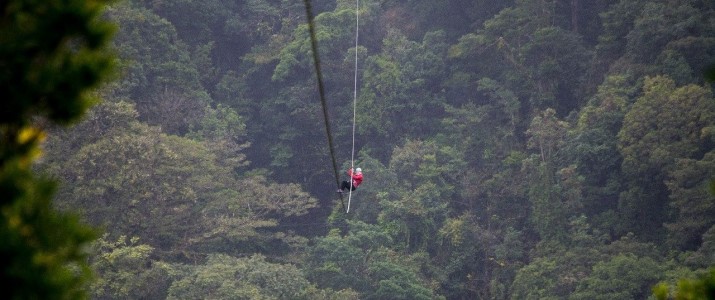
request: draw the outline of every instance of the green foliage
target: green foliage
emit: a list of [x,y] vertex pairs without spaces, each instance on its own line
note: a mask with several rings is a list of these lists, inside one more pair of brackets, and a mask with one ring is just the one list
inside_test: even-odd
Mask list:
[[576,290],[569,299],[645,299],[650,293],[650,288],[659,278],[662,269],[657,262],[649,258],[641,258],[630,255],[619,255],[608,261],[598,263],[593,267],[593,271],[590,276],[580,283]]
[[576,34],[554,24],[559,17],[555,8],[557,1],[544,1],[540,2],[518,1],[515,5],[506,8],[484,23],[483,28],[470,42],[477,42],[472,44],[477,53],[485,53],[491,58],[501,62],[502,68],[495,68],[492,63],[482,75],[502,81],[521,98],[522,105],[540,109],[555,108],[561,116],[579,107],[573,100],[579,93],[579,84],[586,68],[585,62],[592,56],[591,52],[584,47],[582,39]]
[[686,260],[687,264],[697,268],[706,268],[715,265],[715,256],[711,255],[715,252],[715,226],[711,226],[702,236],[702,243],[698,250],[689,254]]
[[[58,206],[65,208],[82,208],[83,216],[93,224],[106,226],[107,231],[115,237],[129,233],[160,249],[174,248],[211,247],[215,241],[226,240],[237,243],[259,236],[257,228],[275,226],[274,214],[285,216],[303,215],[315,205],[315,200],[295,185],[280,186],[268,184],[262,177],[249,177],[239,180],[233,173],[233,168],[245,165],[239,146],[232,139],[241,133],[240,119],[230,110],[221,107],[205,121],[199,132],[206,141],[193,140],[161,133],[158,128],[147,126],[131,118],[137,113],[121,103],[117,105],[102,105],[96,114],[106,113],[82,123],[74,134],[83,134],[95,124],[105,124],[107,136],[97,140],[90,140],[76,150],[60,141],[53,141],[57,146],[48,150],[68,152],[50,152],[53,159],[46,168],[67,183],[58,194]],[[171,177],[171,184],[164,180]],[[100,207],[95,203],[106,203]],[[67,142],[78,141],[69,138]]]
[[643,10],[643,6],[648,1],[631,1],[621,0],[613,4],[605,11],[600,13],[604,30],[598,38],[599,42],[596,48],[598,56],[614,61],[623,55],[626,49],[627,40],[624,37],[633,29],[636,17]]
[[402,257],[387,248],[393,243],[393,239],[385,233],[381,226],[371,225],[360,222],[348,222],[350,229],[348,236],[340,237],[334,232],[327,236],[317,240],[316,245],[309,250],[309,256],[307,260],[309,273],[308,277],[317,282],[319,287],[340,290],[350,288],[354,289],[367,299],[432,299],[437,297],[432,289],[427,286],[418,271],[416,258]]
[[712,100],[712,94],[708,89],[694,85],[676,87],[672,80],[666,77],[655,77],[646,79],[643,89],[644,95],[638,98],[625,117],[623,127],[619,135],[619,145],[624,158],[623,167],[628,174],[639,175],[652,170],[672,169],[675,158],[688,158],[698,154],[701,150],[702,145],[711,138],[710,133],[715,117],[715,104]]
[[106,48],[114,26],[101,17],[107,1],[30,1],[16,0],[0,2],[0,67],[0,97],[3,101],[0,105],[0,196],[0,257],[0,279],[6,285],[2,296],[9,299],[74,299],[87,297],[82,288],[90,274],[83,246],[94,237],[94,232],[72,215],[56,212],[52,207],[51,200],[55,187],[54,183],[34,175],[31,166],[40,153],[39,144],[45,135],[37,124],[40,117],[50,123],[66,124],[79,118],[97,100],[91,91],[107,78],[114,64],[113,54]]
[[113,92],[118,97],[130,97],[135,103],[141,119],[153,125],[159,125],[168,133],[185,134],[191,126],[195,126],[203,117],[210,98],[201,84],[201,75],[211,74],[211,70],[199,70],[197,66],[205,61],[192,59],[188,45],[179,40],[175,25],[147,9],[126,2],[113,7],[108,12],[109,17],[122,25],[114,41],[123,60],[121,71],[123,75]]
[[349,287],[364,292],[368,287],[369,282],[363,273],[372,255],[372,251],[376,251],[392,242],[391,238],[376,226],[358,222],[348,222],[352,229],[347,237],[339,237],[334,230],[329,235],[318,240],[315,245],[309,249],[309,255],[307,261],[312,267],[308,277],[316,281],[320,287],[327,287],[339,290]]
[[306,291],[309,287],[309,283],[295,266],[286,264],[277,264],[269,262],[262,255],[254,255],[248,258],[238,258],[217,254],[209,256],[204,264],[189,268],[183,278],[173,282],[169,290],[168,299],[306,299]]
[[4,294],[10,299],[21,299],[36,298],[51,299],[82,298],[86,297],[83,286],[89,279],[91,274],[83,247],[95,237],[95,232],[75,216],[55,211],[51,205],[51,198],[56,186],[50,181],[36,178],[26,170],[18,169],[5,164],[0,175],[4,187],[8,187],[11,182],[21,195],[3,199],[11,202],[3,204],[1,213],[3,225],[0,229],[0,237],[3,242],[0,249],[3,258],[0,265],[3,271],[2,279],[9,284]]
[[555,276],[556,266],[555,262],[547,259],[538,259],[518,271],[511,288],[511,299],[558,299],[554,290],[558,288],[557,276]]
[[[617,204],[620,182],[620,169],[622,158],[617,146],[618,142],[617,134],[621,127],[628,105],[636,91],[628,75],[611,75],[599,86],[596,93],[587,105],[582,108],[575,126],[569,133],[569,137],[565,149],[565,156],[572,160],[577,167],[578,173],[584,177],[584,199],[583,203],[585,211],[590,217],[605,213],[616,208]],[[603,224],[608,228],[613,224]]]
[[[701,74],[713,61],[713,4],[702,0],[438,1],[418,0],[361,2],[359,46],[354,47],[355,2],[344,0],[315,3],[318,44],[337,154],[346,169],[352,142],[353,59],[358,55],[356,165],[363,168],[367,179],[353,195],[350,214],[341,210],[333,190],[320,105],[316,99],[312,59],[302,2],[289,0],[209,1],[140,1],[121,2],[108,10],[107,17],[120,23],[116,40],[122,78],[99,93],[110,101],[96,107],[73,131],[52,128],[39,168],[65,181],[54,204],[63,209],[81,209],[83,218],[104,226],[111,233],[96,245],[90,261],[101,279],[91,289],[96,298],[405,299],[550,299],[647,298],[650,284],[663,279],[673,286],[678,278],[690,277],[713,265],[714,238],[712,189],[713,97]],[[2,153],[26,153],[16,169],[26,172],[42,135],[39,131],[15,126]],[[84,44],[72,37],[65,42],[73,49]],[[44,105],[31,111],[49,117]],[[8,68],[6,78],[23,79]]]
[[715,177],[713,173],[715,169],[715,151],[707,152],[701,160],[689,159],[679,159],[674,170],[670,174],[670,178],[666,183],[670,191],[671,206],[677,210],[677,217],[674,222],[665,224],[669,232],[669,240],[684,249],[691,249],[700,244],[702,235],[715,223],[714,214],[715,216],[715,195],[708,192],[709,179]]
[[[114,29],[111,23],[100,19],[106,1],[23,1],[19,0],[2,3],[3,17],[0,30],[0,57],[2,57],[4,71],[0,75],[0,81],[4,87],[0,98],[11,100],[2,102],[0,109],[0,118],[5,126],[22,126],[27,124],[32,115],[44,116],[57,122],[66,123],[80,117],[95,100],[86,90],[96,87],[108,75],[114,62],[112,54],[106,50],[107,41]],[[3,129],[3,137],[13,134]],[[7,159],[3,150],[3,159]]]
[[397,174],[403,174],[399,183],[403,188],[381,200],[382,212],[379,217],[379,221],[391,225],[395,238],[404,240],[404,248],[409,251],[425,250],[430,247],[428,242],[430,237],[434,237],[447,216],[449,200],[454,196],[454,188],[458,183],[460,172],[464,164],[460,152],[448,146],[442,147],[433,142],[409,141],[404,147],[395,149],[390,162],[390,168]]
[[383,54],[368,57],[365,62],[365,69],[363,75],[365,81],[361,90],[357,105],[362,126],[359,127],[360,132],[378,138],[375,142],[368,143],[368,146],[378,145],[383,141],[406,135],[416,138],[422,138],[432,133],[444,109],[442,104],[444,97],[440,90],[438,79],[445,75],[444,60],[447,46],[444,41],[444,32],[430,32],[425,34],[421,43],[408,40],[406,36],[396,30],[389,30],[383,41]]
[[225,4],[218,0],[213,0],[198,2],[187,0],[180,0],[167,2],[161,1],[153,3],[152,8],[157,14],[167,19],[176,27],[179,32],[183,33],[182,38],[185,40],[196,44],[209,41],[212,37],[212,33],[222,26],[228,12],[226,9]]
[[695,278],[683,278],[679,280],[676,287],[672,289],[665,283],[661,282],[653,288],[653,296],[659,300],[674,299],[678,300],[705,299],[715,299],[715,268],[711,268],[711,269]]
[[555,110],[551,109],[547,109],[535,117],[534,117],[527,133],[530,137],[527,144],[529,148],[538,150],[539,155],[543,163],[552,163],[556,157],[558,149],[563,147],[564,140],[569,124],[563,121],[558,120]]
[[573,167],[565,168],[555,172],[555,165],[559,155],[559,149],[563,148],[568,128],[568,123],[558,120],[553,109],[548,109],[541,114],[535,116],[527,132],[530,137],[527,144],[529,148],[536,149],[539,154],[524,163],[528,166],[532,185],[529,190],[529,199],[532,203],[532,210],[531,219],[535,229],[544,240],[562,238],[568,219],[576,213],[580,207],[580,191],[578,174],[574,172]]
[[398,264],[386,262],[387,263],[376,263],[370,266],[368,270],[378,283],[376,290],[365,298],[367,299],[433,299],[434,296],[431,290],[421,285],[414,273],[404,269]]
[[150,258],[155,248],[145,244],[140,244],[138,238],[128,238],[121,235],[115,242],[109,241],[106,235],[93,244],[92,269],[97,273],[97,278],[90,287],[93,298],[100,299],[133,298],[165,298],[170,281],[169,274],[166,267],[157,263]]
[[[622,195],[620,200],[627,218],[634,220],[640,224],[637,230],[643,232],[661,224],[665,221],[666,194],[662,192],[665,188],[663,181],[667,178],[667,174],[677,168],[676,160],[702,157],[712,139],[711,133],[715,118],[715,104],[709,89],[695,85],[676,87],[674,81],[666,77],[659,76],[651,78],[646,78],[643,89],[643,95],[639,97],[624,117],[623,126],[619,133],[619,151],[623,157],[622,170],[626,176],[632,177],[630,189]],[[640,209],[645,203],[654,209],[648,210]]]
[[697,11],[697,4],[692,1],[683,1],[675,3],[647,3],[643,6],[639,16],[636,18],[633,29],[627,36],[628,43],[625,49],[638,61],[646,62],[652,60],[668,43],[688,35],[687,31],[697,31],[702,26],[707,24],[701,24],[700,15]]

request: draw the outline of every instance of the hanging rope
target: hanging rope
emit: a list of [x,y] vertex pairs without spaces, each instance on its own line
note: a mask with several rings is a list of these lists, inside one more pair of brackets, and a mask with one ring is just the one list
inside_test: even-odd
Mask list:
[[[358,57],[359,35],[359,0],[356,0],[356,10],[355,12],[356,16],[355,39],[355,53],[354,76],[354,81],[353,104],[353,113],[352,136],[351,164],[351,170],[354,170],[355,139],[356,117],[357,88],[358,76]],[[351,197],[353,188],[353,181],[350,177],[350,188],[346,213],[349,213],[351,201]]]
[[[315,31],[314,19],[310,0],[304,0],[309,29],[314,64],[316,72],[318,84],[319,93],[323,112],[327,138],[328,138],[329,149],[335,178],[337,187],[340,188],[340,183],[338,170],[336,161],[332,135],[330,125],[323,83],[317,46],[317,41]],[[342,208],[345,209],[345,204],[341,193],[340,197]]]

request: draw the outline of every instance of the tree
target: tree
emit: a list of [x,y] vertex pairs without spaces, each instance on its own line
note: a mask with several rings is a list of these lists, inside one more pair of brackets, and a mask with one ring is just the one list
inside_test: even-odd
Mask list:
[[367,224],[360,221],[353,221],[347,220],[349,230],[346,236],[342,237],[337,234],[337,230],[332,230],[327,236],[316,239],[315,245],[308,249],[308,256],[305,260],[309,267],[308,276],[321,287],[339,290],[350,288],[362,292],[369,290],[370,279],[365,277],[367,267],[372,260],[374,253],[389,245],[393,242],[392,238],[383,231],[379,226]]
[[695,85],[676,87],[674,81],[666,77],[659,76],[646,79],[643,89],[644,94],[633,105],[625,116],[623,128],[619,134],[619,146],[624,156],[624,167],[629,174],[640,175],[650,170],[659,173],[659,178],[663,178],[663,172],[672,169],[675,158],[688,158],[701,155],[704,145],[711,137],[710,132],[715,121],[715,105],[712,101],[712,95],[709,89]]
[[434,237],[448,215],[450,202],[455,196],[454,187],[458,186],[458,182],[464,162],[460,152],[449,146],[442,146],[435,142],[409,141],[402,147],[395,148],[390,163],[390,168],[396,174],[401,174],[397,189],[381,200],[382,211],[378,219],[382,224],[388,224],[396,240],[402,240],[406,251],[410,252],[434,250],[429,240]]
[[715,29],[709,20],[713,7],[701,1],[686,1],[662,2],[638,0],[640,1],[619,1],[610,7],[601,15],[604,29],[599,38],[599,43],[596,47],[598,64],[595,68],[604,73],[611,66],[611,71],[631,73],[637,77],[660,74],[669,76],[679,84],[702,83],[702,75],[714,59],[711,50],[713,46],[712,33]]
[[711,226],[702,236],[702,243],[698,250],[689,254],[685,262],[689,266],[696,268],[706,268],[715,265],[715,258],[711,254],[715,249],[715,226]]
[[[438,232],[438,236],[440,246],[431,264],[441,267],[435,268],[433,277],[440,278],[440,292],[448,298],[466,297],[471,298],[484,298],[493,296],[499,293],[490,285],[491,273],[495,269],[491,266],[503,266],[508,257],[496,255],[496,250],[499,238],[494,231],[490,232],[478,224],[476,218],[465,212],[460,217],[446,219]],[[507,254],[501,251],[500,254]]]
[[693,279],[685,278],[678,281],[676,288],[671,291],[665,283],[660,283],[653,288],[653,294],[657,300],[661,300],[674,299],[678,300],[711,299],[715,298],[715,268],[711,268],[709,271]]
[[[276,238],[271,231],[258,234],[259,229],[277,225],[277,216],[289,216],[302,215],[315,205],[315,200],[294,184],[279,185],[267,183],[262,176],[246,176],[239,180],[233,171],[247,163],[241,153],[241,147],[234,138],[242,136],[241,120],[229,109],[219,106],[193,135],[201,136],[201,140],[164,134],[157,128],[138,122],[135,118],[137,114],[131,105],[122,102],[104,104],[91,114],[91,118],[77,127],[77,132],[64,132],[60,139],[52,139],[48,157],[45,169],[68,184],[60,190],[56,201],[58,206],[65,209],[81,209],[86,220],[93,224],[106,226],[112,238],[122,235],[139,236],[144,242],[160,250],[177,249],[196,251],[223,248],[229,243],[236,253],[259,245],[239,247],[250,239],[257,244]],[[94,130],[103,136],[90,139]]]
[[626,49],[627,40],[624,37],[633,29],[637,14],[641,12],[646,0],[636,1],[631,1],[621,0],[614,3],[606,10],[600,13],[600,17],[603,29],[598,38],[598,45],[596,45],[597,55],[598,59],[607,59],[611,62],[622,56]]
[[117,5],[108,10],[108,16],[121,25],[114,42],[122,59],[121,70],[122,76],[117,85],[113,86],[109,94],[116,98],[123,98],[135,103],[140,119],[152,125],[160,125],[164,132],[181,135],[185,134],[199,123],[206,113],[211,98],[201,83],[201,74],[208,74],[211,70],[199,70],[196,64],[202,61],[191,57],[190,47],[180,39],[173,24],[149,10],[128,1]]
[[248,258],[238,258],[220,254],[209,255],[205,263],[197,266],[188,266],[184,274],[177,280],[173,282],[169,290],[167,299],[303,299],[307,299],[306,292],[311,285],[296,266],[288,264],[277,264],[267,261],[263,255],[254,255]]
[[168,289],[172,279],[169,273],[170,269],[163,264],[157,262],[150,258],[153,254],[154,248],[148,245],[140,243],[138,238],[128,238],[122,235],[115,241],[108,240],[106,235],[93,243],[90,262],[97,278],[89,287],[93,299],[115,299],[119,298],[146,299],[153,299],[166,298]]
[[584,197],[583,201],[584,211],[594,225],[608,231],[617,226],[607,220],[608,216],[613,214],[618,205],[618,195],[621,190],[622,180],[620,169],[622,162],[622,157],[618,150],[618,139],[617,135],[620,130],[631,99],[635,98],[637,91],[630,77],[623,74],[608,76],[598,87],[596,93],[581,110],[573,128],[569,131],[568,138],[564,149],[566,160],[575,164],[577,171],[584,179]]
[[569,124],[557,118],[553,109],[548,109],[534,117],[529,128],[526,133],[530,136],[527,146],[539,152],[524,162],[528,172],[531,185],[529,189],[529,199],[532,204],[532,211],[530,217],[535,229],[540,235],[542,240],[557,239],[563,240],[566,226],[570,217],[574,216],[580,207],[580,180],[571,167],[559,168],[560,149],[563,148]]
[[695,159],[703,156],[714,138],[711,133],[715,125],[715,106],[710,89],[695,85],[677,87],[672,79],[662,76],[646,78],[643,88],[643,95],[639,97],[626,114],[619,135],[618,149],[623,157],[622,172],[629,177],[629,189],[622,194],[620,202],[627,219],[637,222],[635,230],[639,232],[653,232],[652,228],[659,228],[666,219],[667,191],[664,182],[668,173],[674,171],[678,159]]
[[511,295],[510,299],[557,299],[556,289],[558,288],[558,276],[556,276],[557,267],[555,261],[548,259],[538,259],[531,262],[530,264],[519,270],[511,286]]
[[361,134],[373,136],[367,146],[376,147],[384,141],[393,139],[400,136],[407,136],[417,140],[433,134],[439,121],[444,114],[444,99],[439,80],[445,72],[444,59],[447,48],[443,31],[425,33],[421,42],[408,40],[404,34],[396,30],[389,30],[383,41],[382,53],[367,58],[365,62],[364,81],[357,104],[358,108]]
[[556,111],[552,109],[547,109],[533,118],[527,133],[530,137],[528,141],[528,147],[537,150],[542,163],[552,165],[556,159],[558,154],[558,150],[562,148],[569,124],[556,118]]
[[552,107],[561,115],[565,115],[581,106],[577,99],[582,99],[580,90],[586,68],[585,62],[590,59],[591,53],[583,44],[581,37],[575,33],[557,27],[551,26],[537,29],[532,33],[533,37],[519,50],[519,58],[523,60],[523,64],[527,66],[529,74],[529,79],[534,80],[535,93],[532,105],[536,108],[541,109]]
[[702,240],[702,236],[715,222],[715,196],[708,192],[709,179],[715,177],[715,151],[710,151],[701,160],[691,159],[678,159],[674,169],[669,175],[669,179],[665,182],[670,192],[670,205],[677,213],[677,217],[671,222],[664,224],[668,231],[668,238],[671,244],[681,249],[693,250],[700,246]]
[[650,293],[650,289],[658,280],[662,269],[658,262],[650,258],[643,258],[630,255],[619,255],[607,261],[597,263],[593,268],[593,271],[590,276],[580,283],[576,290],[568,299],[645,299]]
[[[579,107],[580,85],[586,73],[586,63],[592,54],[585,46],[583,40],[577,33],[567,30],[568,24],[556,24],[564,12],[555,9],[559,1],[516,1],[515,5],[504,9],[485,22],[483,27],[476,35],[464,40],[467,47],[460,47],[461,49],[478,51],[480,57],[486,55],[490,58],[480,77],[485,76],[498,81],[514,92],[522,102],[522,106],[541,110],[553,107],[561,117]],[[470,73],[475,71],[465,70]]]
[[371,225],[356,221],[348,221],[349,230],[346,236],[341,237],[337,234],[337,230],[333,230],[328,236],[317,239],[315,245],[309,249],[306,270],[310,270],[308,277],[317,282],[319,287],[340,290],[352,289],[360,293],[362,299],[432,299],[438,297],[426,283],[419,269],[423,267],[420,255],[411,256],[399,254],[389,249],[394,241],[385,231],[382,225]]
[[400,299],[404,300],[413,299],[420,299],[425,300],[437,298],[429,288],[424,286],[414,272],[396,263],[388,262],[378,262],[373,264],[369,267],[368,271],[378,283],[373,292],[366,295],[366,299]]
[[91,91],[104,81],[110,73],[115,59],[106,46],[114,28],[102,16],[107,1],[34,1],[13,0],[0,2],[0,70],[0,148],[0,241],[0,280],[5,283],[4,297],[11,299],[63,299],[84,297],[83,285],[90,275],[83,248],[94,236],[94,231],[70,215],[56,212],[51,205],[54,184],[33,174],[31,167],[40,152],[39,145],[44,135],[37,122],[41,118],[53,123],[67,124],[79,118],[96,99]]

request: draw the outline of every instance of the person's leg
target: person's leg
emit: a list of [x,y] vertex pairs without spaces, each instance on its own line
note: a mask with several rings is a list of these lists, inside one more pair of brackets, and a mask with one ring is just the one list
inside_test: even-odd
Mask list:
[[345,181],[342,181],[341,188],[341,190],[346,190],[350,188],[350,186],[349,182]]

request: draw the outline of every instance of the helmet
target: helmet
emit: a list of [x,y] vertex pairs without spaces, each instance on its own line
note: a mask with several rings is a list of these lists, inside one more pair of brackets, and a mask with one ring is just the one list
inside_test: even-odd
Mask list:
[[356,168],[356,172],[359,173],[363,172],[362,171],[362,169],[360,168]]

